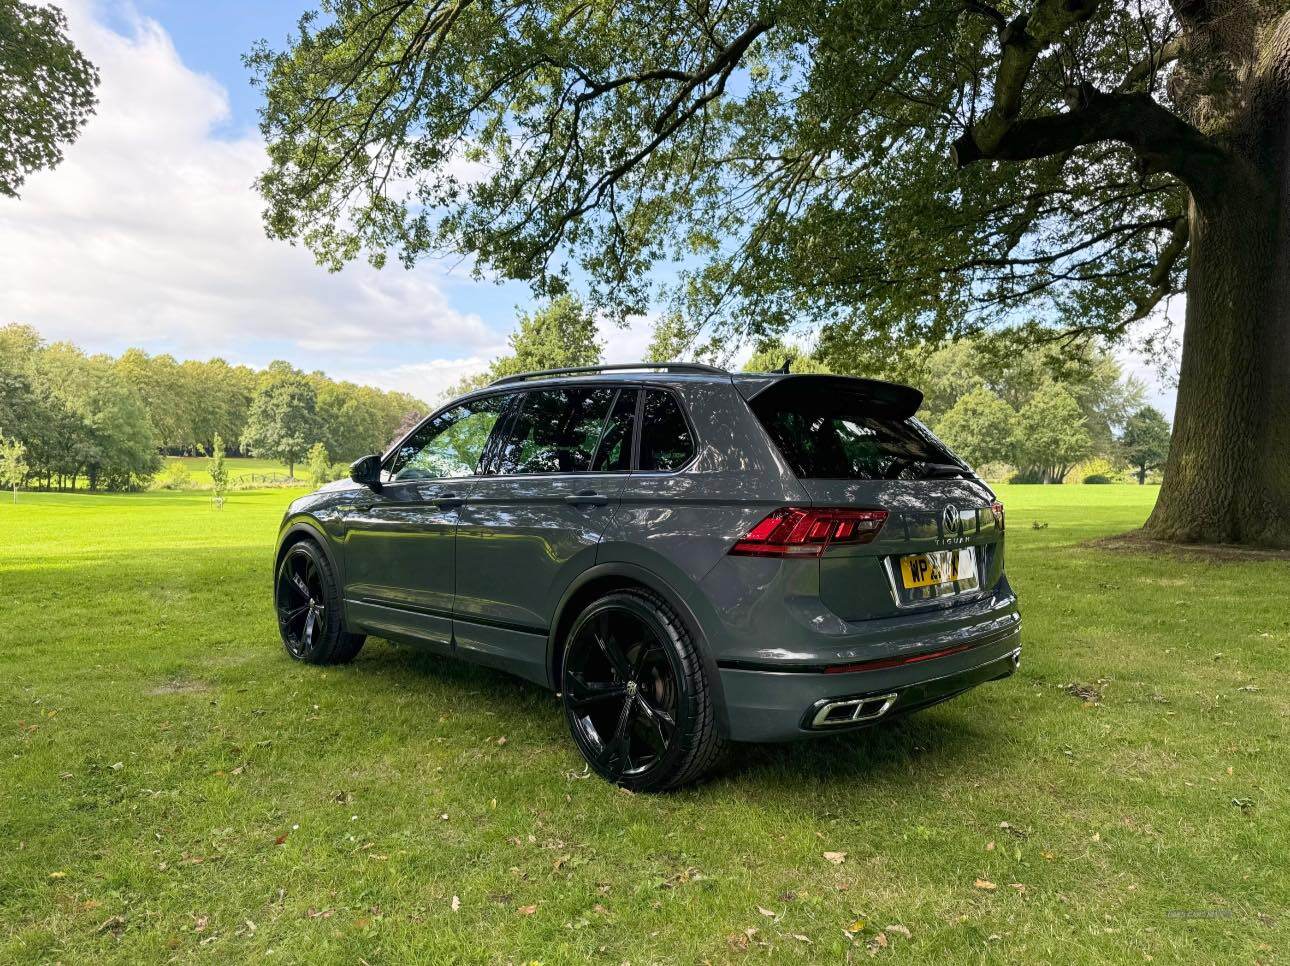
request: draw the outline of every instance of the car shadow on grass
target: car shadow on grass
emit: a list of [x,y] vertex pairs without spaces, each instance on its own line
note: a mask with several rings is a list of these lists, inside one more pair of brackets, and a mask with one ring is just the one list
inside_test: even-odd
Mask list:
[[[954,707],[955,702],[847,733],[772,744],[733,743],[722,765],[694,791],[699,794],[714,792],[731,782],[743,786],[781,789],[786,786],[813,787],[820,783],[851,783],[897,778],[935,785],[941,775],[979,768],[996,753],[994,732]],[[454,712],[460,716],[499,714],[515,722],[522,717],[524,732],[567,744],[571,757],[575,755],[558,699],[548,689],[498,670],[468,663],[423,648],[373,641],[345,671],[364,678],[361,690],[381,687],[384,680],[391,688],[407,686],[409,678],[454,691]]]

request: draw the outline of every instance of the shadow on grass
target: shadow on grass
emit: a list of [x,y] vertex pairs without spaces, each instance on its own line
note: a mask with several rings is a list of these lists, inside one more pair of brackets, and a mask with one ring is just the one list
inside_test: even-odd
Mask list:
[[[86,606],[96,614],[95,661],[119,655],[143,677],[161,675],[149,687],[161,688],[178,675],[209,677],[209,652],[201,643],[216,627],[222,644],[260,667],[275,653],[286,675],[290,666],[273,632],[269,581],[261,549],[188,547],[159,553],[111,552],[78,558],[74,567],[21,565],[9,569],[9,578],[21,573],[27,602],[25,637],[44,640],[46,651],[59,652],[66,635],[50,634],[51,608],[76,627]],[[987,765],[997,733],[960,708],[973,700],[970,696],[902,719],[850,733],[771,745],[736,745],[716,777],[715,788],[732,781],[748,790],[810,788],[822,783],[853,783],[897,778],[906,773],[915,784],[936,786],[939,774]],[[346,692],[375,700],[405,689],[433,685],[441,704],[446,697],[454,711],[468,716],[502,713],[542,740],[572,744],[558,699],[546,689],[516,677],[426,649],[373,639],[353,664],[336,670]],[[142,655],[134,626],[150,628]],[[166,648],[166,640],[187,642],[187,647]],[[175,609],[176,594],[184,595],[185,606]],[[109,609],[97,604],[110,595]],[[258,601],[253,588],[264,588]]]
[[[758,784],[781,793],[785,786],[815,787],[820,783],[844,784],[907,775],[917,784],[935,784],[938,772],[955,771],[991,757],[994,732],[978,726],[971,717],[948,710],[942,705],[874,726],[846,733],[773,744],[734,744],[706,787],[719,787],[731,781],[754,789]],[[571,744],[559,699],[549,690],[506,673],[420,648],[381,641],[376,649],[369,645],[345,671],[366,679],[364,689],[386,682],[392,687],[405,685],[408,677],[459,689],[474,711],[498,711],[527,718],[532,730]]]

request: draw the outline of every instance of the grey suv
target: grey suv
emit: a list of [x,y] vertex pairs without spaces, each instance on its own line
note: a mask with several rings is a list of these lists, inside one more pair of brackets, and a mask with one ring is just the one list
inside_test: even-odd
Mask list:
[[294,659],[321,664],[351,661],[369,634],[500,668],[559,692],[575,743],[592,768],[607,779],[634,790],[661,790],[694,780],[711,767],[728,741],[779,741],[858,728],[933,704],[1016,670],[1020,655],[1020,615],[1004,570],[1004,510],[990,489],[914,417],[923,395],[910,387],[863,379],[819,375],[731,373],[703,365],[637,365],[537,372],[504,379],[442,407],[384,455],[358,459],[350,477],[293,502],[282,524],[275,567],[275,603],[285,648]]

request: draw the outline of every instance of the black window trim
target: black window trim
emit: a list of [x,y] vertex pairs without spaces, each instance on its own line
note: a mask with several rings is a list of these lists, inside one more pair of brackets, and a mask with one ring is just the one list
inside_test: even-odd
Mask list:
[[518,389],[511,385],[508,390],[519,400],[509,404],[498,422],[506,421],[505,427],[495,438],[491,437],[486,450],[486,459],[482,461],[479,470],[481,477],[492,479],[571,477],[625,475],[634,470],[599,470],[589,469],[577,472],[555,471],[536,473],[500,473],[498,464],[503,443],[509,441],[511,432],[522,411],[524,400],[530,393],[547,390],[574,388],[608,388],[615,391],[604,417],[591,462],[593,467],[619,395],[626,388],[639,389],[638,385],[606,381],[591,382],[561,383],[547,385],[537,384]]
[[[632,474],[653,477],[674,475],[685,471],[697,460],[700,448],[700,440],[684,401],[671,386],[647,383],[641,383],[638,397],[633,439]],[[646,394],[647,390],[656,390],[671,396],[683,418],[692,441],[692,450],[689,458],[676,468],[668,470],[644,470],[640,468],[640,443]]]
[[[547,384],[528,384],[521,389],[514,385],[496,386],[454,399],[435,410],[394,443],[381,457],[382,471],[386,471],[391,459],[404,443],[437,417],[459,406],[497,396],[511,397],[504,406],[485,446],[484,452],[472,475],[440,478],[436,480],[407,480],[386,482],[385,486],[499,478],[503,476],[496,467],[501,442],[509,436],[512,422],[518,417],[524,395],[540,389],[575,387],[611,387],[620,393],[625,390],[637,390],[637,404],[633,421],[632,450],[629,470],[590,470],[579,473],[558,472],[521,475],[525,477],[538,477],[631,474],[650,476],[669,476],[684,472],[698,459],[701,442],[685,402],[672,386],[649,380],[580,380]],[[684,463],[672,470],[640,470],[640,444],[645,396],[648,389],[670,394],[681,413],[693,442],[692,454]],[[593,463],[617,398],[615,394],[593,457]],[[518,477],[522,474],[506,474]]]
[[[591,472],[596,473],[623,472],[619,470],[596,470],[595,468],[598,462],[604,441],[623,391],[622,386],[617,386],[602,424],[590,462]],[[628,472],[630,472],[630,454],[629,457],[629,467]]]
[[[496,396],[504,396],[509,394],[507,390],[500,390],[462,396],[450,401],[432,412],[386,450],[381,459],[381,471],[386,473],[394,456],[403,445],[437,417],[460,406],[481,401]],[[386,487],[414,484],[422,486],[439,482],[462,482],[480,479],[485,476],[484,467],[498,427],[506,418],[509,406],[503,406],[497,421],[494,425],[486,442],[483,455],[476,465],[474,473],[469,475],[427,479],[386,481],[382,485]]]

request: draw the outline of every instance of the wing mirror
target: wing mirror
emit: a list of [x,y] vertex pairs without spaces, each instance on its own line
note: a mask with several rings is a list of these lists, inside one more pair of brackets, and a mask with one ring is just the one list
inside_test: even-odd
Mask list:
[[353,462],[350,467],[350,478],[355,482],[378,491],[381,487],[381,457],[376,454],[370,454],[362,457]]

